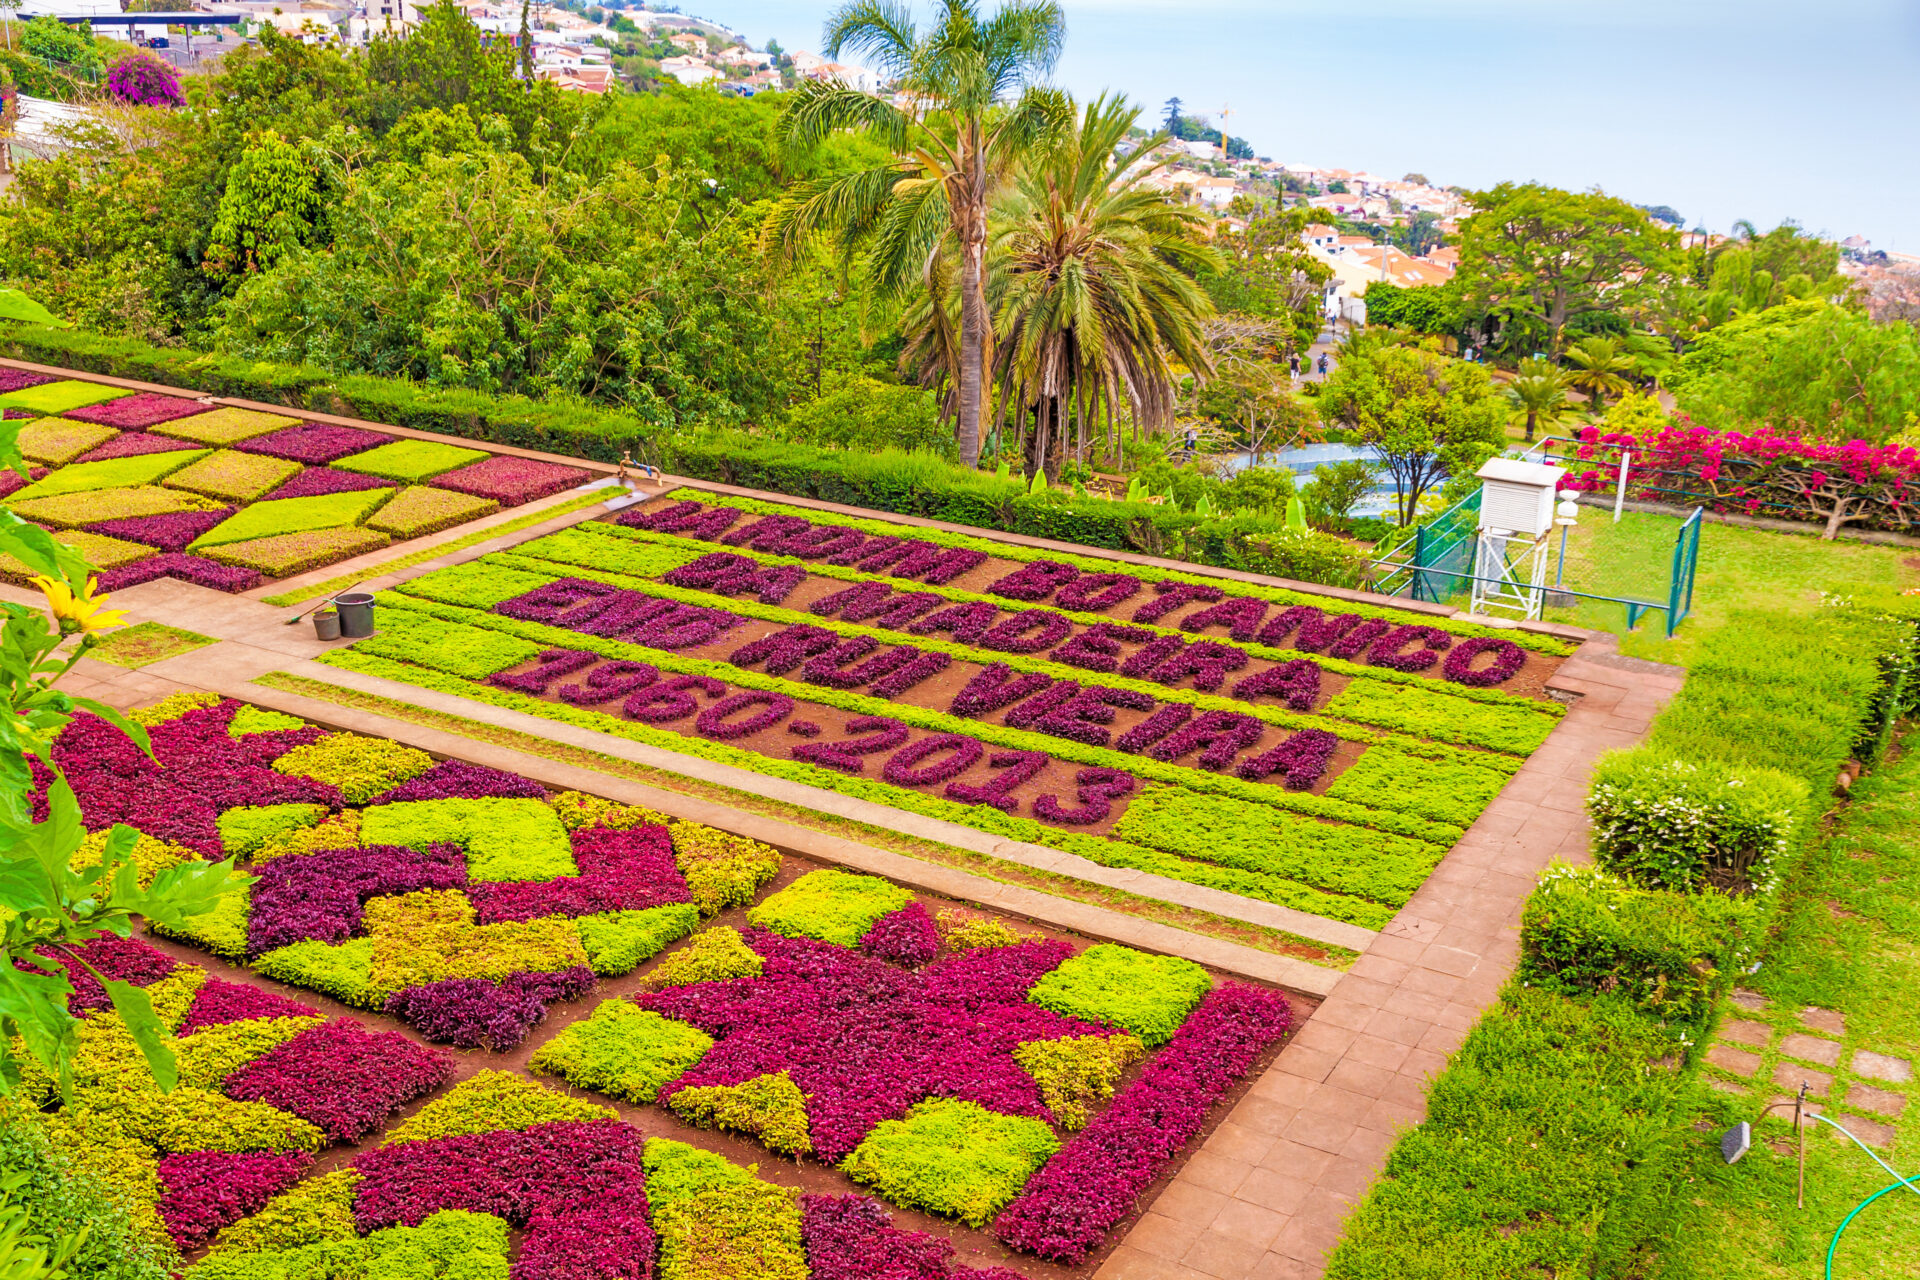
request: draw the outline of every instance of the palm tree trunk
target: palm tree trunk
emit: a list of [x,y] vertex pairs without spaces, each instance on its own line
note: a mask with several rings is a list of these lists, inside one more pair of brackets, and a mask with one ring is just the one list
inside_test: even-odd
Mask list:
[[978,464],[985,393],[986,342],[988,321],[983,285],[984,237],[976,240],[969,229],[963,248],[961,279],[960,355],[958,385],[958,419],[956,425],[956,440],[960,464],[971,469]]
[[1536,410],[1529,408],[1527,416],[1525,434],[1525,442],[1530,443],[1534,440],[1536,425]]

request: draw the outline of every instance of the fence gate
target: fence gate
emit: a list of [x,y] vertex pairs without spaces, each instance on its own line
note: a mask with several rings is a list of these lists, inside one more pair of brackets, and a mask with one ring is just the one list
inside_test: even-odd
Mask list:
[[[1518,583],[1511,568],[1476,562],[1480,493],[1476,493],[1416,530],[1374,563],[1374,591],[1430,603],[1452,603],[1465,612],[1477,595],[1491,605],[1525,616],[1540,617],[1542,610],[1577,610],[1586,602],[1623,605],[1629,631],[1650,612],[1663,612],[1668,637],[1691,612],[1704,513],[1699,507],[1676,527],[1670,517],[1634,515],[1615,525],[1595,511],[1570,531],[1555,530],[1545,550],[1545,577],[1536,588],[1531,571]],[[1560,615],[1561,619],[1584,625],[1605,625],[1603,620]]]

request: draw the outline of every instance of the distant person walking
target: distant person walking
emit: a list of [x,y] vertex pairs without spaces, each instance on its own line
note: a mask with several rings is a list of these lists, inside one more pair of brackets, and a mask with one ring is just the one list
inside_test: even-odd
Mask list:
[[1318,362],[1318,371],[1323,377],[1328,373],[1329,362],[1327,354],[1323,352],[1319,357]]
[[1290,374],[1293,378],[1298,379],[1300,372],[1300,357],[1298,351],[1290,352],[1289,359]]
[[1197,450],[1197,433],[1194,427],[1189,426],[1185,433],[1185,452],[1190,460]]

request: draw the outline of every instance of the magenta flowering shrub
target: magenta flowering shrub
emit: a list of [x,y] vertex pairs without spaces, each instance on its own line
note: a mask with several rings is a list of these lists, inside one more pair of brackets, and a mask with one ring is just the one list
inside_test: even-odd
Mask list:
[[366,1154],[356,1162],[362,1178],[352,1207],[356,1228],[363,1233],[394,1225],[416,1226],[438,1211],[454,1209],[495,1215],[526,1231],[512,1274],[518,1280],[651,1280],[657,1247],[645,1193],[641,1133],[617,1120],[548,1122],[520,1131],[503,1130],[394,1144]]
[[207,558],[181,553],[165,553],[118,568],[104,571],[99,575],[99,591],[109,592],[165,577],[170,577],[212,589],[235,593],[248,590],[264,581],[264,576],[256,570],[220,564]]
[[324,467],[308,467],[292,476],[265,496],[269,501],[393,487],[394,482],[378,477]]
[[510,881],[475,883],[467,890],[481,924],[554,915],[574,917],[616,910],[640,910],[693,899],[674,859],[667,828],[650,825],[623,830],[587,829],[571,833],[571,845],[579,874],[546,881]]
[[547,791],[540,783],[513,773],[463,761],[449,759],[437,763],[430,769],[370,801],[370,805],[455,798],[512,798],[547,799]]
[[253,869],[258,878],[252,890],[252,905],[247,927],[249,958],[305,939],[339,944],[360,930],[364,903],[373,897],[427,890],[465,887],[468,875],[460,847],[442,842],[418,850],[401,846],[374,846],[278,856]]
[[141,51],[124,56],[109,69],[107,79],[108,92],[120,101],[135,105],[161,107],[176,107],[186,105],[178,74],[171,65]]
[[334,1141],[355,1141],[373,1132],[409,1102],[447,1083],[453,1076],[453,1061],[445,1054],[419,1046],[397,1032],[370,1032],[353,1019],[336,1019],[306,1031],[226,1076],[225,1095],[236,1100],[262,1102],[292,1113],[317,1126]]
[[1068,1142],[1029,1182],[1021,1195],[1004,1209],[994,1224],[995,1235],[1009,1246],[1059,1263],[1077,1264],[1104,1241],[1107,1232],[1132,1213],[1139,1196],[1201,1128],[1210,1109],[1291,1025],[1291,1008],[1278,992],[1229,982],[1214,989],[1140,1074],[1088,1128]]
[[180,451],[184,445],[182,441],[141,431],[124,431],[78,457],[75,462],[89,462],[156,453]]
[[236,1153],[208,1150],[161,1156],[157,1168],[161,1194],[156,1207],[177,1248],[184,1251],[199,1247],[225,1227],[264,1208],[270,1199],[299,1180],[314,1158],[306,1152],[268,1153]]
[[506,508],[550,496],[585,482],[591,475],[585,470],[537,460],[503,455],[495,455],[433,478],[432,486],[495,500]]
[[[216,510],[204,511],[187,511],[148,516],[116,519],[89,526],[90,531],[154,547],[165,552],[180,553],[196,539],[235,514],[237,507],[223,507]],[[178,441],[170,443],[177,448]]]
[[[1517,673],[1525,664],[1527,653],[1512,641],[1493,637],[1465,639],[1449,652],[1442,671],[1448,680],[1474,687],[1486,687],[1502,683]],[[1482,654],[1493,654],[1493,660],[1484,667],[1475,667],[1475,662]]]
[[258,1018],[297,1017],[320,1017],[320,1011],[303,1003],[250,985],[210,976],[197,991],[186,1018],[175,1034],[185,1038],[201,1028]]
[[1857,439],[1835,444],[1806,439],[1764,427],[1754,432],[1717,431],[1695,425],[1683,415],[1646,438],[1601,431],[1597,426],[1578,430],[1577,460],[1597,464],[1564,480],[1563,487],[1584,491],[1611,491],[1618,480],[1618,452],[1601,446],[1624,446],[1633,450],[1628,469],[1629,492],[1659,502],[1696,501],[1716,511],[1820,522],[1831,530],[1856,523],[1887,530],[1912,530],[1915,522],[1914,503],[1920,492],[1920,451],[1903,444],[1873,444]]
[[551,1001],[578,998],[593,989],[596,980],[591,970],[578,966],[554,972],[512,974],[498,983],[484,979],[454,979],[407,988],[389,997],[385,1011],[411,1024],[429,1039],[463,1048],[484,1048],[498,1052],[516,1047],[545,1018]]
[[1021,1280],[1017,1273],[998,1267],[982,1269],[959,1266],[953,1260],[955,1249],[950,1241],[921,1232],[894,1228],[891,1214],[879,1201],[867,1196],[802,1195],[802,1241],[813,1280]]
[[[151,426],[204,412],[209,408],[191,399],[150,392],[138,393],[66,411],[61,417],[135,431]],[[178,449],[181,445],[175,440],[173,448]]]
[[933,919],[924,906],[916,900],[880,918],[860,940],[860,950],[878,959],[907,968],[917,968],[931,961],[941,950],[941,937]]
[[304,423],[235,443],[232,447],[242,451],[297,461],[313,466],[321,466],[380,445],[393,442],[395,438],[380,432],[345,426],[317,423]]
[[700,1061],[659,1092],[663,1105],[682,1088],[738,1084],[768,1073],[786,1071],[806,1097],[813,1151],[828,1162],[841,1160],[879,1121],[900,1118],[913,1103],[931,1095],[966,1099],[1003,1114],[1050,1118],[1033,1080],[1012,1058],[1013,1048],[1025,1041],[1107,1033],[1105,1029],[1054,1014],[1026,1001],[1027,989],[1072,952],[1065,942],[1034,942],[945,957],[914,973],[828,943],[791,939],[754,927],[742,935],[764,963],[761,977],[672,988],[636,997],[639,1006],[698,1027],[717,1041]]

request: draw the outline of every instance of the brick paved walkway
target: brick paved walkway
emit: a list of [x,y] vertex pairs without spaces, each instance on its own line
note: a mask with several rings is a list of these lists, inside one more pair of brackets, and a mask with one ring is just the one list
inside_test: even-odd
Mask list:
[[1555,856],[1584,860],[1588,848],[1583,799],[1593,762],[1604,750],[1636,744],[1682,679],[1678,669],[1618,657],[1610,635],[1589,642],[1559,669],[1549,688],[1581,695],[1559,727],[1338,984],[1318,1012],[1185,1167],[1099,1273],[1098,1280],[1300,1280],[1320,1276],[1345,1218],[1378,1174],[1398,1132],[1422,1120],[1427,1085],[1515,968],[1521,907],[1540,870]]

